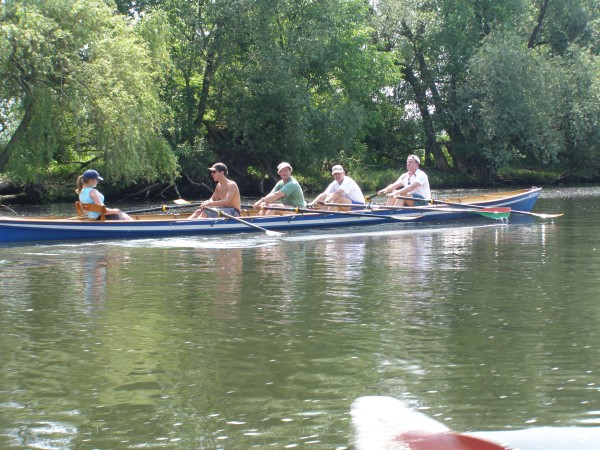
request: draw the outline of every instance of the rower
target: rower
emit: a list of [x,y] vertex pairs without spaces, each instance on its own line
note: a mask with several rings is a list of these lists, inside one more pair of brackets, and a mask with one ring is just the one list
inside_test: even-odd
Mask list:
[[258,215],[282,215],[291,214],[291,212],[284,210],[263,209],[263,207],[271,204],[276,201],[280,201],[283,205],[304,208],[306,204],[301,186],[294,177],[291,176],[293,169],[289,163],[285,162],[281,162],[277,167],[277,172],[281,179],[273,188],[271,192],[254,203],[253,207],[260,210]]
[[[407,172],[401,175],[398,180],[378,192],[381,195],[385,194],[388,197],[387,206],[422,206],[427,204],[426,199],[431,199],[431,193],[428,178],[424,171],[420,169],[420,160],[418,156],[414,155],[409,155],[406,162]],[[398,197],[412,197],[417,200],[408,200],[404,198],[396,198]]]
[[[309,205],[311,207],[316,207],[320,209],[326,209],[330,211],[348,211],[357,207],[352,208],[350,205],[360,205],[361,210],[365,205],[363,193],[357,183],[350,177],[346,175],[342,165],[333,165],[331,173],[334,179],[323,192],[316,197]],[[331,203],[346,204],[349,206],[323,206],[324,203]]]
[[[218,162],[208,169],[211,173],[213,179],[217,184],[211,198],[201,203],[199,207],[188,219],[205,218],[213,218],[217,217],[220,211],[233,216],[239,217],[241,213],[241,198],[239,188],[235,182],[227,178],[228,172],[228,168],[224,163]],[[208,207],[211,209],[206,209]]]

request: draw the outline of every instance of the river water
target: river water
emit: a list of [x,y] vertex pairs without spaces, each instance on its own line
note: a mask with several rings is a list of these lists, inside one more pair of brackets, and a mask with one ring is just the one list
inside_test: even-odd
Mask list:
[[534,211],[566,213],[555,220],[528,220],[512,215],[508,224],[479,218],[454,224],[374,227],[292,232],[280,239],[257,234],[148,240],[81,242],[0,247],[0,448],[87,449],[144,448],[223,449],[278,448],[353,449],[350,407],[354,399],[366,395],[390,395],[424,408],[448,427],[462,431],[504,430],[548,426],[600,426],[600,232],[600,187],[545,189]]

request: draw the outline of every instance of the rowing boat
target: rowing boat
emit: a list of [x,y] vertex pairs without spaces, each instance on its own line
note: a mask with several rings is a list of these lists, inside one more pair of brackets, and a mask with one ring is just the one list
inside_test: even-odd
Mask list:
[[[206,235],[255,231],[288,230],[373,225],[458,220],[477,217],[477,209],[450,207],[444,204],[437,204],[432,206],[407,208],[392,210],[377,208],[368,209],[347,214],[320,212],[301,212],[280,216],[257,216],[254,210],[244,210],[240,218],[226,217],[195,219],[188,219],[190,214],[166,213],[158,214],[130,215],[134,220],[128,221],[114,220],[106,221],[90,220],[86,217],[61,218],[27,217],[0,217],[0,242],[9,242],[138,238],[155,238],[188,235]],[[484,208],[503,207],[530,212],[538,198],[541,188],[486,194],[447,200],[466,205],[478,205]]]
[[[90,220],[86,217],[59,218],[29,217],[0,217],[0,242],[50,241],[63,240],[84,240],[138,238],[155,238],[188,235],[204,235],[258,231],[309,229],[320,228],[442,221],[467,219],[477,217],[478,208],[449,206],[445,204],[435,204],[424,207],[415,207],[390,210],[373,206],[347,214],[304,211],[281,216],[256,216],[257,212],[252,210],[243,210],[240,219],[231,216],[205,219],[188,219],[190,214],[180,214],[171,212],[159,214],[130,214],[134,220],[128,221],[114,220],[108,221]],[[526,212],[532,209],[539,196],[540,187],[509,192],[484,194],[447,200],[453,203],[460,203],[466,206],[475,205],[488,209],[501,207]]]

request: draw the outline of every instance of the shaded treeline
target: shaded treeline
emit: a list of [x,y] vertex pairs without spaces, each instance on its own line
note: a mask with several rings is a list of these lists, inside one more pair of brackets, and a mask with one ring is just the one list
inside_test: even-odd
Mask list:
[[281,159],[291,162],[300,174],[319,176],[331,163],[341,163],[355,172],[402,166],[407,153],[419,153],[428,168],[461,175],[466,180],[490,181],[534,171],[547,171],[553,180],[571,176],[594,177],[600,167],[600,11],[596,0],[507,0],[492,2],[469,0],[384,0],[372,2],[357,0],[149,0],[145,1],[55,0],[6,0],[0,4],[0,175],[21,184],[62,183],[89,167],[99,169],[114,186],[142,195],[174,195],[175,187],[198,193],[208,192],[206,167],[217,159],[227,163],[244,192],[255,193],[265,188],[265,177],[275,178],[274,168]]

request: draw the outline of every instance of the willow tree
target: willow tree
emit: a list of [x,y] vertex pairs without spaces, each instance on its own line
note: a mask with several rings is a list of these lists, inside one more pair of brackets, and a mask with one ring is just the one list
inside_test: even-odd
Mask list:
[[22,180],[30,180],[51,170],[60,170],[77,173],[84,167],[92,165],[107,174],[112,181],[130,182],[140,179],[175,176],[176,160],[160,132],[163,111],[157,94],[151,61],[146,46],[135,32],[129,21],[117,14],[101,0],[18,0],[3,2],[0,20],[0,89],[3,100],[0,110],[3,126],[0,132],[0,170]]

